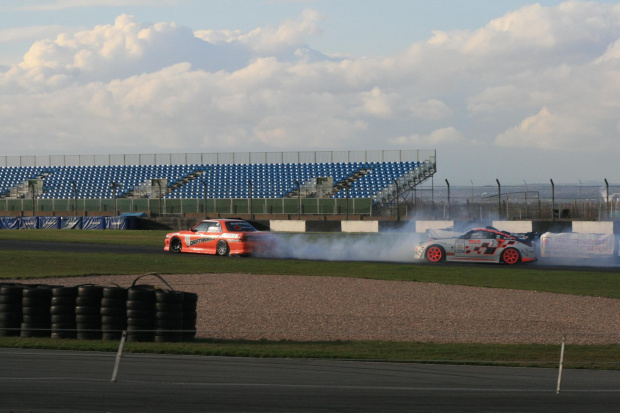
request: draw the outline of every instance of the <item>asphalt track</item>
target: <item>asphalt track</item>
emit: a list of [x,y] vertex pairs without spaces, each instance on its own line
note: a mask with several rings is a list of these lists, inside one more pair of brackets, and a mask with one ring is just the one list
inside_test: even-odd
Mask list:
[[116,382],[111,381],[116,357],[114,353],[11,349],[0,349],[0,411],[5,412],[339,412],[559,412],[615,412],[620,402],[620,371],[564,370],[561,393],[556,394],[558,369],[429,365],[352,361],[269,359],[127,354],[122,356]]
[[[0,240],[0,250],[25,250],[82,253],[138,254],[159,255],[171,254],[163,250],[163,240],[161,247],[111,244],[76,243],[66,242],[53,242],[6,240]],[[611,260],[603,261],[599,260],[553,259],[539,258],[538,262],[519,265],[521,269],[534,268],[541,270],[576,270],[581,271],[590,270],[604,272],[620,272],[620,265]],[[421,261],[414,265],[433,265],[450,266],[487,267],[491,265],[498,269],[511,267],[506,265],[482,263],[449,263],[433,264]],[[199,254],[184,254],[188,257],[206,257]],[[212,259],[228,259],[228,257],[213,256],[207,256]],[[242,259],[264,259],[255,257],[245,257]],[[384,262],[391,265],[396,262]]]

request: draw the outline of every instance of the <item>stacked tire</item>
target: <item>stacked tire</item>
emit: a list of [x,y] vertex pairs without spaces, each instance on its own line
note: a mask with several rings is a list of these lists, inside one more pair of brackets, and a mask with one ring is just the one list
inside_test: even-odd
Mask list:
[[102,340],[120,340],[122,336],[122,332],[127,328],[126,315],[127,309],[126,305],[127,299],[127,289],[119,287],[104,287],[102,291],[101,310],[101,318]]
[[51,311],[52,288],[48,285],[27,285],[22,292],[22,319],[20,336],[25,338],[36,337],[50,337],[51,333]]
[[156,322],[155,310],[156,306],[156,295],[154,286],[132,286],[127,291],[127,307],[126,311],[127,319],[127,341],[142,342],[150,342],[154,341],[154,337]]
[[0,286],[0,337],[8,337],[19,336],[21,327],[22,317],[22,296],[23,286],[15,284],[3,283]]
[[183,309],[183,328],[182,341],[194,341],[196,334],[197,306],[198,295],[195,293],[184,292]]
[[97,340],[102,338],[102,334],[101,330],[102,326],[100,313],[103,287],[94,285],[84,285],[78,287],[78,291],[75,308],[77,331],[77,338],[84,340]]
[[155,342],[181,342],[183,339],[183,314],[184,293],[175,291],[156,290],[156,321]]
[[78,291],[77,287],[53,287],[52,294],[50,311],[51,317],[51,338],[77,338],[76,312],[75,314],[77,295]]

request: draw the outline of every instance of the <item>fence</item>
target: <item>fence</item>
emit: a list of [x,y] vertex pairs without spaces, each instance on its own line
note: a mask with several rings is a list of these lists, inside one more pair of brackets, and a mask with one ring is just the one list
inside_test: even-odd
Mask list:
[[242,199],[176,199],[154,198],[82,199],[0,199],[0,211],[4,210],[14,215],[35,211],[35,215],[49,214],[78,215],[103,212],[117,214],[125,212],[147,212],[153,215],[161,216],[170,215],[181,215],[189,213],[250,214],[299,214],[340,215],[349,213],[369,216],[372,212],[372,203],[370,199],[342,199],[316,198]]
[[356,162],[420,162],[426,160],[435,160],[436,150],[361,150],[359,151],[305,151],[283,152],[241,152],[217,153],[138,154],[84,155],[6,156],[0,156],[0,167],[49,166],[98,166],[121,165],[180,165],[203,164],[257,164],[280,163],[319,163]]
[[[548,184],[497,186],[457,186],[425,184],[400,194],[400,216],[409,216],[428,219],[449,219],[482,220],[499,219],[516,220],[551,219],[611,220],[620,218],[620,185],[610,185],[605,181],[599,185],[566,185]],[[396,215],[395,205],[384,213],[390,215]]]

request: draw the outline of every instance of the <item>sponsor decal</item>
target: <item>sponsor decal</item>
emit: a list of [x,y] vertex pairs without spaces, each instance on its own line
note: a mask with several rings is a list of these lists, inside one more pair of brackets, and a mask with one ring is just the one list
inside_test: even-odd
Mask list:
[[205,237],[203,238],[199,238],[191,240],[188,242],[185,243],[189,246],[194,246],[198,244],[204,243],[216,240],[218,238],[216,237]]

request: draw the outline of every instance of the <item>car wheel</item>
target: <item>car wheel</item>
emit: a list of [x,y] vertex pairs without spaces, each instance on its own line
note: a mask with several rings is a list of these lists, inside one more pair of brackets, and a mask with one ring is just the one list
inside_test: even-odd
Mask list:
[[170,242],[170,249],[169,247],[170,252],[177,253],[183,252],[182,251],[182,244],[180,239],[178,238],[172,238]]
[[426,259],[430,262],[435,263],[445,260],[445,251],[441,246],[437,245],[432,245],[427,248],[425,255]]
[[228,245],[226,241],[221,240],[217,242],[216,249],[217,255],[222,256],[226,256],[229,254],[230,250]]
[[519,252],[517,249],[513,248],[508,248],[502,252],[501,258],[503,262],[509,265],[513,265],[518,263],[521,261],[521,257]]

